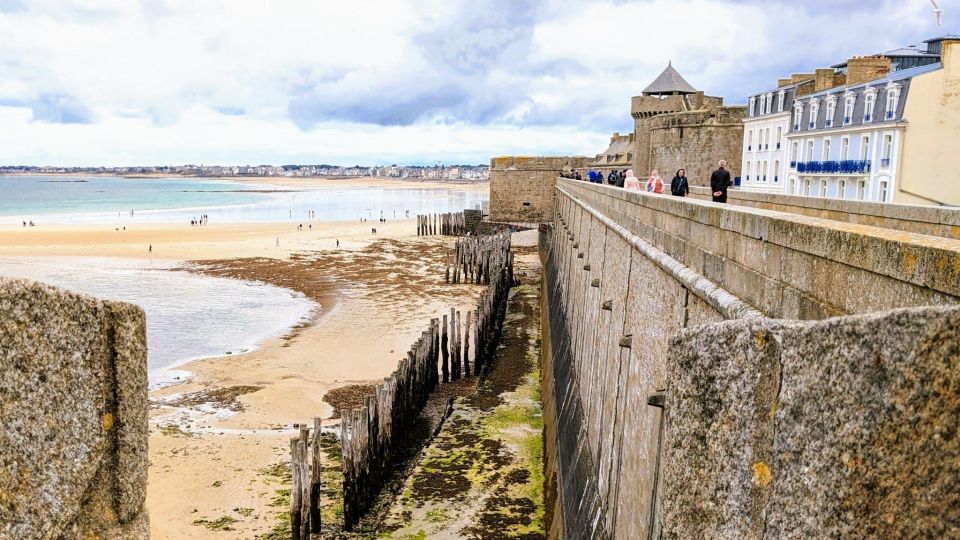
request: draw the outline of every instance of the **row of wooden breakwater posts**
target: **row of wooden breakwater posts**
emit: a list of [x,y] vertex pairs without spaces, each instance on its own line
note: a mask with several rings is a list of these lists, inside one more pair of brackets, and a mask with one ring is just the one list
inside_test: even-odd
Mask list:
[[[375,393],[366,397],[362,408],[341,411],[340,438],[343,461],[343,511],[344,529],[351,530],[375,501],[390,475],[393,464],[394,449],[425,406],[431,393],[438,385],[484,373],[492,360],[499,342],[510,289],[513,283],[513,254],[510,247],[510,232],[495,235],[465,238],[456,242],[456,252],[477,253],[476,259],[485,261],[484,266],[475,265],[474,271],[487,286],[481,295],[476,310],[467,311],[464,326],[460,312],[452,309],[449,315],[433,319],[390,376],[377,385]],[[314,418],[312,431],[308,426],[301,427],[300,436],[291,440],[292,472],[293,482],[290,507],[291,537],[296,540],[308,540],[310,535],[321,533],[320,501],[321,485],[320,418]]]
[[417,236],[439,235],[454,236],[463,236],[467,231],[464,212],[457,212],[455,213],[429,214],[417,215]]

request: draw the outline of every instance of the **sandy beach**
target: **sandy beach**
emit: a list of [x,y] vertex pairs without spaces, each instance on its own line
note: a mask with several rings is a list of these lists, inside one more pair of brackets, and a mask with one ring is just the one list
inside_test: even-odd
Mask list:
[[[0,226],[0,257],[95,256],[178,262],[195,272],[264,282],[297,290],[320,305],[310,322],[264,342],[250,353],[195,361],[179,367],[194,374],[187,382],[151,392],[150,472],[147,503],[153,538],[253,538],[285,528],[288,442],[296,423],[331,417],[334,408],[322,399],[329,390],[357,384],[373,384],[388,374],[431,319],[451,310],[473,308],[480,286],[444,284],[443,273],[452,238],[416,236],[414,219],[386,222],[311,222],[301,231],[293,224],[212,224],[200,227],[175,224],[131,225],[119,232],[111,225],[53,225],[30,228]],[[310,182],[375,182],[382,187],[382,179],[328,180],[289,178],[289,186]],[[288,186],[288,179],[269,179],[271,184]],[[399,186],[425,187],[423,183],[398,182]],[[469,189],[486,189],[486,184],[469,184]]]

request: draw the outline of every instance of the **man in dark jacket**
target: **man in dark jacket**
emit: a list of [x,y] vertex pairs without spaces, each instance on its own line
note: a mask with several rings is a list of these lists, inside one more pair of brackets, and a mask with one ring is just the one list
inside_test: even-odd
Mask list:
[[689,186],[687,177],[685,175],[685,170],[680,168],[671,182],[671,194],[674,196],[685,197],[689,192]]
[[712,194],[712,199],[714,202],[727,203],[727,191],[732,182],[730,174],[725,168],[726,164],[725,160],[719,161],[719,168],[712,173],[710,183]]

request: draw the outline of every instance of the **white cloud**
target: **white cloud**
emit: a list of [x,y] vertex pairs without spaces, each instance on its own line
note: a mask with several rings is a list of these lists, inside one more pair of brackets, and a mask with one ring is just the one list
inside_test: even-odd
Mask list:
[[[733,102],[743,102],[746,93],[772,85],[777,77],[923,39],[937,32],[924,0],[864,2],[820,1],[645,0],[634,2],[553,0],[474,2],[442,0],[416,1],[217,1],[109,0],[77,2],[0,2],[0,163],[62,164],[368,162],[486,161],[491,155],[511,153],[594,153],[602,149],[611,130],[630,130],[629,102],[670,60],[693,85]],[[947,5],[947,24],[958,18]]]

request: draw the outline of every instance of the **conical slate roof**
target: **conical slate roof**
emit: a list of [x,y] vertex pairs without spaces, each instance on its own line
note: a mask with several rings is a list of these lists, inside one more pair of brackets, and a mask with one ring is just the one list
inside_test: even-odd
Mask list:
[[643,95],[660,94],[688,94],[697,92],[672,66],[672,62],[670,62],[663,72],[647,87],[643,91]]

